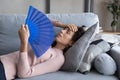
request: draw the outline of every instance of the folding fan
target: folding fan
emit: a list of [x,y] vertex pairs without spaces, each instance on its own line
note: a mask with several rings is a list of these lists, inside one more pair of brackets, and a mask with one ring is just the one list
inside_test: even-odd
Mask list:
[[54,39],[54,30],[53,26],[51,22],[47,17],[46,15],[39,11],[35,8],[31,6],[29,8],[28,15],[26,19],[26,23],[28,26],[30,34],[29,41],[30,44],[37,58],[39,57],[47,51],[47,50],[51,45]]

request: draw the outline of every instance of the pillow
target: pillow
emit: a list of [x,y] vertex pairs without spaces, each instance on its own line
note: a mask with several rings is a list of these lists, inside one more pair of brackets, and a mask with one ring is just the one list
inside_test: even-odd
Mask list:
[[102,74],[107,75],[113,75],[116,71],[116,64],[114,60],[113,61],[112,56],[111,58],[108,54],[104,53],[105,54],[101,54],[95,58],[94,65],[96,70]]
[[9,14],[5,15],[7,14],[3,15],[5,14],[0,14],[0,55],[7,54],[14,51],[19,50],[19,45],[20,47],[18,32],[19,29],[21,24],[25,24],[24,23],[25,16],[21,15],[15,16],[17,15],[12,14],[14,15]]
[[[91,70],[92,62],[94,61],[95,57],[104,52],[106,52],[110,50],[110,45],[105,41],[101,39],[95,41],[93,41],[88,48],[86,53],[84,57],[82,62],[81,63],[80,68],[79,66],[79,71],[82,73],[89,72]],[[100,47],[102,46],[105,48]]]
[[77,40],[73,46],[69,49],[68,50],[65,54],[64,52],[65,58],[65,62],[61,68],[62,70],[71,71],[77,71],[80,65],[81,61],[82,61],[88,47],[90,43],[93,39],[96,33],[97,23],[95,24],[88,29],[79,40]]
[[118,45],[115,46],[113,46],[110,51],[110,56],[115,60],[117,67],[117,74],[120,80],[120,46]]

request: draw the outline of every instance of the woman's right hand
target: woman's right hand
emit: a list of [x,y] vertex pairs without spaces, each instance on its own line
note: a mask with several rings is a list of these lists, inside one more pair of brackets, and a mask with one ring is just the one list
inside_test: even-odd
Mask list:
[[23,44],[27,44],[28,42],[29,34],[29,30],[27,25],[22,24],[21,27],[18,32],[19,34],[20,40],[22,45]]

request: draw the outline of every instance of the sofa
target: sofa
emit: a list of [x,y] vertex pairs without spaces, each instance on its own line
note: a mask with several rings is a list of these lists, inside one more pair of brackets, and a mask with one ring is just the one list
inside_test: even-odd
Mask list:
[[[19,50],[20,43],[19,42],[19,38],[17,32],[20,27],[20,25],[25,23],[26,15],[22,14],[0,14],[0,48],[1,46],[0,51],[0,55],[4,55],[14,51]],[[53,72],[42,75],[32,77],[24,79],[21,79],[17,78],[14,80],[119,80],[118,75],[117,77],[117,73],[113,75],[109,75],[109,76],[101,74],[98,72],[93,68],[92,69],[88,74],[83,74],[78,71],[68,71],[60,70],[56,72]],[[58,20],[66,24],[72,23],[77,25],[78,26],[84,26],[82,25],[89,27],[96,23],[97,21],[97,26],[96,33],[99,34],[99,19],[97,15],[93,13],[82,13],[78,14],[46,14],[49,18],[54,20]],[[59,28],[55,27],[55,35],[57,35],[61,29],[62,28]],[[117,53],[114,51],[115,54],[119,54],[120,57],[120,53],[118,51]]]

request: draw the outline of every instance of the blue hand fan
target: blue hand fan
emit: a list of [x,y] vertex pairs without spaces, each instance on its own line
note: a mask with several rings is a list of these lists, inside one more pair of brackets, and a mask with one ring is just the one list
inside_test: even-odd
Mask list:
[[26,23],[28,26],[30,34],[29,41],[30,44],[37,58],[39,57],[47,51],[47,50],[51,45],[54,39],[54,30],[53,26],[51,22],[47,17],[46,15],[39,11],[35,8],[31,6],[29,8],[28,15],[26,19]]

